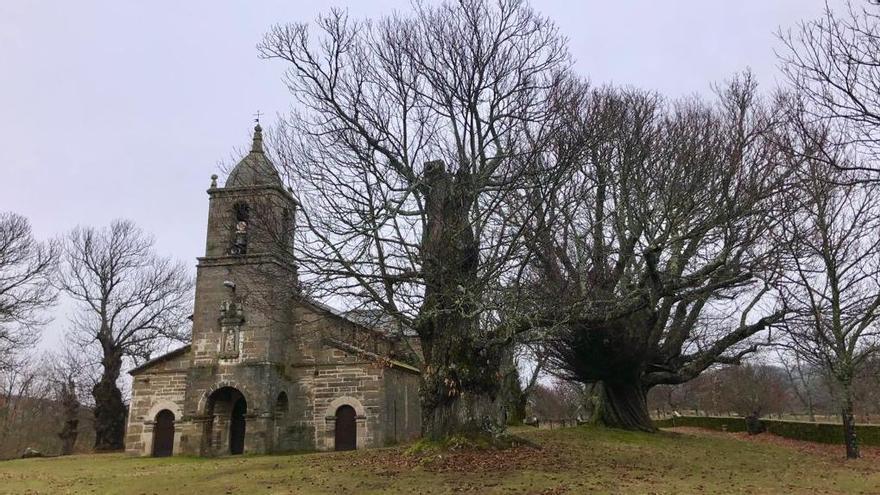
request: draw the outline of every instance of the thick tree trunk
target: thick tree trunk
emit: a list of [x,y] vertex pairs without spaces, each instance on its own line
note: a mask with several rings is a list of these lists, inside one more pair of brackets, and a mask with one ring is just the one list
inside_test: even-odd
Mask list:
[[490,434],[492,429],[497,427],[499,422],[497,404],[485,394],[475,394],[463,393],[452,400],[443,401],[430,407],[425,408],[423,414],[423,437],[433,441],[440,441],[457,435],[472,436],[480,436]]
[[423,261],[422,269],[425,283],[425,295],[416,326],[421,342],[425,362],[421,392],[423,425],[423,436],[431,440],[441,440],[459,434],[484,433],[499,427],[502,419],[498,393],[502,376],[500,372],[502,349],[492,343],[489,336],[481,334],[477,318],[480,293],[478,280],[479,250],[469,216],[471,206],[475,200],[467,174],[452,176],[441,161],[426,164],[424,180],[426,184],[425,203],[427,221],[420,248]]
[[126,410],[121,393],[116,384],[121,370],[121,356],[112,354],[105,356],[102,362],[103,370],[100,380],[93,388],[92,392],[95,403],[95,408],[94,412],[96,437],[95,442],[95,449],[101,451],[120,450],[124,449],[124,438]]
[[853,413],[853,408],[849,390],[844,392],[843,404],[841,408],[841,412],[846,450],[846,457],[850,459],[860,458],[860,452],[855,427],[855,421]]
[[647,392],[638,379],[627,380],[603,381],[602,388],[601,423],[608,427],[651,432],[657,431],[650,417],[647,405]]
[[502,402],[499,397],[501,376],[498,372],[498,358],[477,343],[468,332],[456,331],[453,325],[438,326],[442,331],[438,339],[431,341],[425,352],[426,365],[422,375],[422,387],[420,391],[422,402],[422,433],[425,438],[437,441],[457,435],[482,435],[497,430],[503,422]]

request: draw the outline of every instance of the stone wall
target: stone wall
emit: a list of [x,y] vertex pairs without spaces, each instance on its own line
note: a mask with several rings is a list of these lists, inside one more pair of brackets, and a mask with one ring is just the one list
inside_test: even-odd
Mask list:
[[152,455],[153,429],[156,416],[162,409],[168,409],[175,415],[175,436],[174,449],[175,453],[180,452],[181,428],[177,427],[184,419],[184,399],[186,390],[187,370],[189,366],[190,354],[187,348],[186,351],[154,364],[142,371],[134,373],[126,434],[126,451],[133,455]]
[[[380,418],[382,401],[381,388],[383,370],[370,362],[332,365],[320,367],[313,382],[314,392],[314,421],[316,432],[316,447],[320,450],[335,450],[335,416],[338,409],[345,405],[351,406],[356,412],[357,436],[357,448],[366,448],[381,445],[381,427]],[[346,353],[341,351],[333,350],[341,355]]]
[[[296,306],[296,322],[290,348],[290,369],[297,374],[296,381],[299,385],[297,400],[309,403],[310,407],[300,410],[299,424],[301,429],[313,431],[311,448],[332,451],[335,447],[335,413],[343,405],[350,405],[357,412],[357,448],[377,447],[414,438],[420,431],[420,411],[418,401],[419,374],[388,367],[389,363],[376,358],[395,354],[391,343],[381,333],[361,327],[308,304],[301,303]],[[334,346],[331,342],[340,342],[352,348],[343,349]],[[388,407],[397,408],[397,412],[389,412]]]

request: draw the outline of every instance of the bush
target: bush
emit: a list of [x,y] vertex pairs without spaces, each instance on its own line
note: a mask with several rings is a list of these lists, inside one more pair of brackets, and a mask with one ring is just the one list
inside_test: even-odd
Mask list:
[[[838,424],[772,420],[762,420],[767,432],[783,437],[799,440],[832,444],[843,444],[843,426]],[[696,427],[722,431],[736,432],[747,431],[747,426],[745,418],[728,417],[687,417],[670,418],[655,421],[655,425],[660,428],[681,426]],[[856,425],[856,431],[860,445],[871,445],[880,446],[880,425]]]

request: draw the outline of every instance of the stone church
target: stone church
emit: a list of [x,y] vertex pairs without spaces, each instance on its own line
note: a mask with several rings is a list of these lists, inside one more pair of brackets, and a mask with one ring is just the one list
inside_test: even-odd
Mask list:
[[[223,187],[218,186],[216,174],[208,190],[209,208],[205,255],[198,260],[191,343],[145,363],[129,372],[133,378],[125,447],[131,455],[215,455],[280,452],[299,450],[342,450],[387,445],[416,437],[420,433],[419,370],[411,364],[417,348],[410,337],[366,317],[368,312],[343,313],[306,297],[297,290],[296,265],[277,247],[279,234],[292,242],[297,201],[290,189],[285,189],[277,171],[264,152],[260,124],[256,124],[251,150],[231,171]],[[278,284],[278,274],[290,274],[293,285]]]

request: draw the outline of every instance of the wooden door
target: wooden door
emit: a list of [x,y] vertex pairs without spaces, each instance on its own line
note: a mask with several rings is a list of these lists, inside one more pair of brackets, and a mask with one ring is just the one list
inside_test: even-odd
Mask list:
[[153,436],[153,456],[158,457],[170,456],[173,454],[174,434],[174,422],[175,418],[173,413],[167,409],[163,409],[156,415]]
[[244,453],[244,443],[246,424],[245,416],[247,408],[246,402],[243,398],[239,398],[234,404],[231,417],[230,432],[230,454],[236,455]]
[[345,405],[336,410],[335,433],[335,450],[339,451],[348,450],[355,450],[357,446],[356,443],[357,434],[356,415],[355,411],[351,406]]

